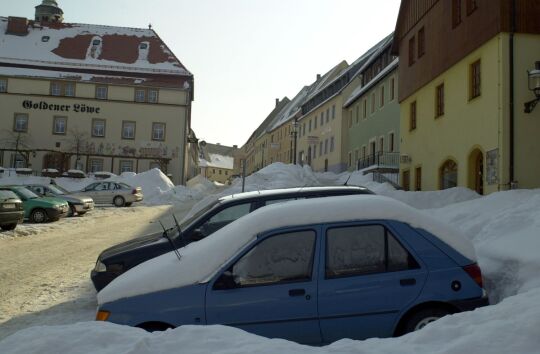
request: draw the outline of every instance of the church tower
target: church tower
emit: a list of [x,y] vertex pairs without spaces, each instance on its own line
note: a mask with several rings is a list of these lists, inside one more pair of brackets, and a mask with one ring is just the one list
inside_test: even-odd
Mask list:
[[35,17],[35,21],[40,22],[63,22],[63,11],[58,5],[56,0],[43,0],[41,5],[36,6]]

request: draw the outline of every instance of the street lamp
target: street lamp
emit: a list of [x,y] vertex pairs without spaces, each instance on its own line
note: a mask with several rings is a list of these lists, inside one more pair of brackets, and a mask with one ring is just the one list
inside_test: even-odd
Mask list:
[[531,113],[534,109],[540,99],[540,61],[535,62],[535,69],[528,72],[528,86],[529,90],[533,92],[535,96],[535,99],[524,104],[524,109],[525,113]]
[[298,129],[299,123],[298,123],[296,118],[295,117],[292,123],[291,134],[291,136],[293,140],[293,164],[297,165],[296,164],[297,162],[296,158],[297,148],[297,141]]

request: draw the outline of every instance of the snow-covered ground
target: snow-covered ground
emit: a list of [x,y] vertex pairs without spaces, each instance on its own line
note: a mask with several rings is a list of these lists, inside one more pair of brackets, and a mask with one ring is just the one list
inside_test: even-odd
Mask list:
[[[308,168],[279,164],[274,164],[246,178],[246,190],[306,186],[348,184],[364,185],[376,192],[402,201],[439,220],[450,223],[462,231],[473,243],[493,305],[470,312],[448,316],[431,324],[422,330],[399,338],[371,339],[364,341],[341,340],[327,347],[317,348],[303,346],[287,341],[258,337],[233,328],[218,326],[187,326],[160,333],[147,333],[139,329],[92,321],[96,294],[91,292],[87,273],[68,272],[64,278],[80,278],[77,284],[82,288],[77,292],[68,292],[72,298],[62,302],[48,298],[40,302],[32,302],[31,295],[12,290],[14,295],[29,297],[18,300],[22,309],[9,313],[10,319],[0,319],[0,353],[7,353],[236,353],[425,353],[540,353],[540,240],[540,190],[521,190],[502,192],[483,197],[463,188],[432,192],[409,192],[397,191],[387,184],[378,184],[359,174],[314,173]],[[219,189],[205,180],[193,188],[177,187],[163,183],[163,176],[151,171],[148,176],[126,176],[118,178],[140,178],[136,184],[141,185],[152,176],[157,178],[145,188],[159,187],[148,193],[155,193],[156,197],[149,200],[150,204],[170,204],[176,207],[199,201],[196,208],[219,196],[241,191],[241,181],[237,180],[226,190]],[[52,250],[24,252],[33,248],[33,242],[20,244],[27,240],[36,240],[58,234],[67,239],[73,231],[86,227],[88,222],[83,217],[75,229],[70,219],[27,237],[0,236],[0,262],[17,252],[30,263]],[[116,218],[99,217],[100,209],[96,214],[96,226],[122,231],[122,224],[130,213],[134,220],[156,217],[147,211],[162,207],[141,207],[122,210]],[[8,271],[27,273],[36,272],[35,280],[31,281],[37,292],[56,287],[62,279],[50,279],[40,288],[41,269],[26,269],[22,260]],[[5,281],[4,266],[10,262],[5,260],[0,267],[0,302],[2,306],[8,299],[3,295],[4,287],[17,288],[18,284]],[[61,251],[66,252],[77,243],[72,243]],[[46,260],[40,266],[47,270]],[[87,272],[93,266],[87,263]],[[128,237],[129,229],[122,237]]]

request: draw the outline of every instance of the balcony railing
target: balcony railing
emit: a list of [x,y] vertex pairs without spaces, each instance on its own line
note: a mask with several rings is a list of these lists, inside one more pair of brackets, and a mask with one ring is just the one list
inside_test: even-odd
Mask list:
[[357,161],[357,169],[360,170],[370,167],[376,168],[380,168],[399,169],[400,155],[398,152],[393,153],[389,153],[377,152]]

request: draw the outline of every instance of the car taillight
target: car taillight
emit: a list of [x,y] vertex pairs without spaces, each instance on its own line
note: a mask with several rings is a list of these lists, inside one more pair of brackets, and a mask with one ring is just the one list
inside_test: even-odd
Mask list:
[[464,271],[482,288],[483,288],[483,281],[482,277],[481,270],[477,263],[475,263],[470,265],[463,267]]

